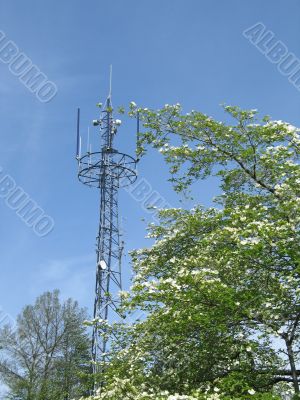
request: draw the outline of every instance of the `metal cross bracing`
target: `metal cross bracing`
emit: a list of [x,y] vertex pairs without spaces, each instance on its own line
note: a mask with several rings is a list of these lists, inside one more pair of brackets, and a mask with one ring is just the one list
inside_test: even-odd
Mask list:
[[92,339],[92,367],[94,376],[100,375],[99,381],[95,381],[94,390],[104,385],[101,375],[109,361],[110,338],[107,332],[107,324],[112,317],[117,315],[120,304],[118,293],[122,288],[121,260],[124,245],[120,238],[120,234],[118,214],[118,194],[119,188],[133,184],[137,178],[136,167],[136,160],[127,154],[121,153],[113,148],[113,141],[121,121],[113,119],[113,111],[110,93],[104,105],[100,105],[100,118],[93,121],[93,125],[99,127],[101,140],[99,151],[92,152],[90,144],[85,155],[81,155],[81,138],[79,134],[79,126],[80,112],[78,108],[77,133],[77,142],[78,178],[82,183],[100,189],[100,215],[98,233],[96,244],[97,261],[94,309],[94,321]]

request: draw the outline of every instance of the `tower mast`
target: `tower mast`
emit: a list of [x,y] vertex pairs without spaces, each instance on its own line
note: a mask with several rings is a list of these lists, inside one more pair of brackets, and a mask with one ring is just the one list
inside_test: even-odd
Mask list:
[[136,166],[136,160],[127,154],[118,152],[114,147],[114,139],[121,121],[114,119],[111,94],[111,73],[109,94],[103,107],[99,102],[100,112],[100,118],[93,121],[93,125],[99,128],[100,142],[99,150],[92,152],[88,143],[88,152],[81,156],[81,139],[79,133],[79,118],[80,114],[78,110],[77,137],[77,145],[78,177],[81,182],[89,186],[97,187],[100,191],[100,211],[98,233],[96,240],[96,252],[97,258],[94,309],[94,321],[92,339],[92,367],[94,375],[94,390],[102,387],[104,382],[101,376],[109,362],[110,354],[110,339],[107,333],[107,325],[110,320],[119,315],[120,300],[118,294],[122,287],[121,264],[123,244],[120,239],[120,233],[118,217],[118,194],[119,188],[130,185],[137,179]]

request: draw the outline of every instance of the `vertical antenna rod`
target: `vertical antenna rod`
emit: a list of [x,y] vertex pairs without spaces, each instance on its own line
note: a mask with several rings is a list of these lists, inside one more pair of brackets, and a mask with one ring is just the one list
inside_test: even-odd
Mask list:
[[92,340],[92,367],[94,375],[94,384],[93,393],[102,388],[105,383],[103,375],[110,359],[110,338],[107,334],[107,324],[121,317],[119,314],[120,300],[118,293],[122,288],[121,273],[121,263],[123,248],[123,243],[120,239],[118,203],[118,194],[119,188],[130,185],[137,179],[136,166],[136,159],[126,154],[118,152],[113,146],[114,138],[121,120],[114,120],[111,97],[112,83],[112,68],[110,68],[109,94],[103,107],[98,103],[101,107],[99,119],[93,121],[93,125],[98,127],[100,136],[100,148],[94,152],[88,151],[84,156],[77,156],[79,167],[78,177],[81,182],[89,186],[94,186],[100,190],[100,202],[98,234],[96,244],[96,276],[94,310],[94,322]]
[[76,153],[76,157],[77,159],[79,158],[79,154],[80,138],[80,108],[78,108],[77,111],[77,138]]
[[110,65],[110,73],[109,88],[109,93],[108,97],[111,98],[112,94],[112,65]]

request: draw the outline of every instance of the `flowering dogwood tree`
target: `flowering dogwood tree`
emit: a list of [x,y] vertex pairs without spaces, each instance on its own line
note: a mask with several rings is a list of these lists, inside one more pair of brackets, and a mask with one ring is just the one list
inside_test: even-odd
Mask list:
[[146,317],[130,326],[116,325],[111,327],[116,335],[112,360],[107,372],[107,385],[97,398],[102,399],[284,399],[299,398],[300,286],[299,241],[300,202],[299,193],[300,174],[299,161],[300,138],[298,129],[290,124],[265,117],[259,120],[257,110],[243,111],[236,107],[224,107],[234,121],[230,126],[195,111],[183,115],[180,105],[164,107],[156,111],[138,108],[131,102],[130,115],[136,117],[138,113],[145,129],[139,136],[139,153],[144,154],[149,145],[160,150],[170,167],[171,181],[178,192],[185,191],[196,181],[203,180],[212,175],[218,176],[223,193],[215,199],[216,207],[207,209],[199,205],[192,210],[172,209],[159,211],[161,224],[149,227],[149,236],[155,240],[152,247],[132,252],[135,275],[131,292],[123,294],[126,311],[142,310]]

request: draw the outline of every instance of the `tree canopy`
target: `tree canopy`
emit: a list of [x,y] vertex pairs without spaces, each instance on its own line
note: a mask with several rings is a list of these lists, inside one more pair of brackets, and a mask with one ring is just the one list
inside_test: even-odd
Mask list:
[[86,311],[78,306],[77,302],[71,299],[61,302],[58,291],[44,293],[37,298],[35,304],[26,306],[17,318],[16,329],[8,325],[0,330],[0,378],[10,389],[9,398],[23,400],[65,400],[80,397],[86,393],[84,376],[88,371],[90,341],[83,323],[86,318]]
[[127,312],[138,310],[145,312],[145,317],[128,326],[122,324],[110,326],[119,340],[114,341],[111,363],[106,372],[107,385],[96,398],[102,399],[284,399],[299,398],[300,279],[299,250],[299,189],[300,177],[299,158],[300,138],[298,129],[287,122],[271,120],[268,116],[259,119],[257,110],[242,110],[237,107],[223,107],[233,122],[229,125],[196,111],[183,115],[180,105],[166,105],[160,110],[139,109],[132,101],[129,114],[134,118],[139,117],[144,129],[139,133],[138,152],[145,155],[148,145],[156,148],[164,157],[170,168],[170,180],[177,192],[186,192],[193,183],[203,180],[213,175],[218,176],[222,193],[214,199],[215,207],[206,208],[199,204],[191,210],[175,209],[159,210],[160,225],[150,225],[148,236],[154,240],[153,246],[132,252],[132,257],[135,274],[131,292],[122,294]]

